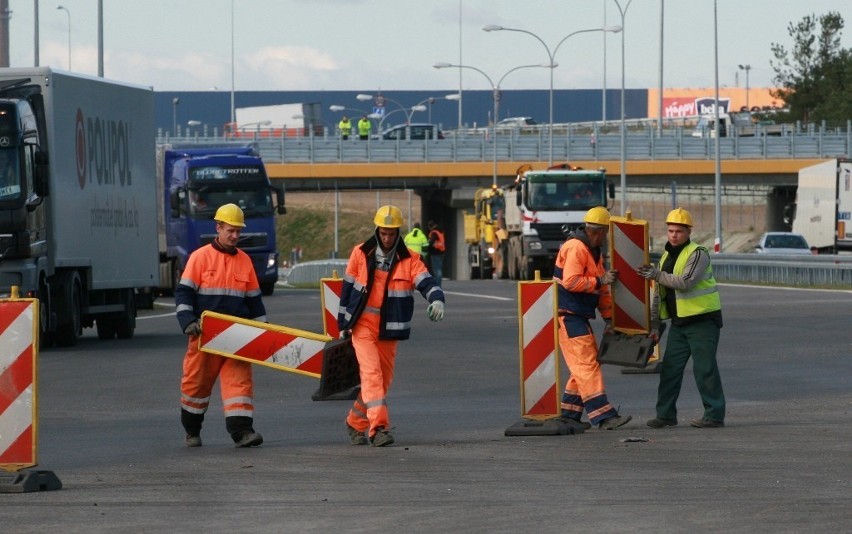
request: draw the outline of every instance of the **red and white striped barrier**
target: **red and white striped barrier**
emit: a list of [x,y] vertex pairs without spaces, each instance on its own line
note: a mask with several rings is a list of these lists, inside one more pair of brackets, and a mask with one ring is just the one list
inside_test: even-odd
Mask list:
[[520,367],[521,377],[521,409],[523,418],[536,419],[544,419],[556,417],[561,414],[559,391],[557,387],[559,383],[558,345],[557,330],[557,299],[556,284],[552,281],[518,282]]
[[343,280],[336,277],[336,271],[334,278],[322,278],[320,281],[322,306],[323,310],[323,329],[325,333],[333,338],[339,338],[339,329],[337,320],[340,303],[340,298],[342,290]]
[[13,291],[13,298],[0,300],[0,470],[16,471],[37,465],[37,381],[38,299],[15,299]]
[[649,263],[648,245],[649,241],[648,222],[643,220],[633,219],[629,210],[624,217],[611,216],[610,253],[613,269],[618,270],[618,280],[611,286],[614,304],[612,324],[614,330],[629,334],[648,334],[650,326],[650,302],[648,281],[637,274],[635,270],[637,266]]
[[205,311],[201,318],[202,334],[199,341],[199,347],[201,351],[241,360],[319,379],[322,373],[324,348],[331,337],[302,330],[264,323],[213,312]]

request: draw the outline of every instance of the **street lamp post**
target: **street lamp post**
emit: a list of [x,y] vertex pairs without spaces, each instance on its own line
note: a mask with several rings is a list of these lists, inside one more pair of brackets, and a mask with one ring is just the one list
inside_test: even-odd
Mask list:
[[625,111],[625,17],[632,0],[628,0],[623,9],[619,0],[613,0],[618,8],[621,18],[621,89],[620,122],[620,140],[621,156],[620,169],[621,173],[620,180],[620,204],[622,216],[626,213],[626,138]]
[[428,103],[428,123],[432,124],[431,123],[431,110],[432,106],[436,100],[447,100],[460,101],[461,97],[461,93],[456,93],[438,97],[430,97],[423,100],[417,103],[414,107],[422,106]]
[[550,65],[524,65],[515,67],[506,72],[499,80],[496,85],[490,76],[479,68],[467,65],[460,65],[441,62],[434,65],[435,69],[449,68],[470,69],[482,74],[488,81],[492,88],[493,109],[492,126],[493,160],[493,173],[492,186],[497,186],[497,131],[496,127],[498,118],[499,104],[499,96],[500,86],[504,79],[511,73],[517,70],[525,68],[540,67],[548,68]]
[[173,133],[172,131],[173,136],[177,136],[177,120],[176,113],[177,107],[180,101],[179,97],[175,97],[172,99],[173,113]]
[[71,17],[69,9],[61,5],[57,5],[57,10],[62,10],[66,12],[68,21],[68,69],[70,72],[72,68],[71,63]]
[[750,90],[749,81],[749,71],[751,70],[751,66],[747,64],[745,65],[740,64],[738,66],[740,70],[744,70],[746,75],[746,105],[747,111],[750,111],[749,100],[749,88]]
[[553,165],[553,129],[554,123],[553,114],[554,108],[553,104],[554,88],[554,70],[558,65],[555,61],[555,57],[558,50],[567,39],[577,34],[593,32],[609,32],[616,33],[621,31],[621,27],[605,28],[596,28],[580,30],[571,33],[564,37],[554,48],[552,52],[546,43],[536,34],[530,31],[522,29],[504,27],[497,25],[487,25],[482,28],[485,32],[498,31],[510,31],[528,34],[540,42],[544,47],[548,55],[549,61],[550,78],[549,97],[549,165]]

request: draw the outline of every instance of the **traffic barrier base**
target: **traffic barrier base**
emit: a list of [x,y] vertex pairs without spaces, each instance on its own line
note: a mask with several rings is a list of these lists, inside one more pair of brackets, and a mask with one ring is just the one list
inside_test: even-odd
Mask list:
[[533,436],[566,435],[579,434],[585,431],[584,427],[579,422],[559,417],[540,420],[525,419],[518,422],[506,429],[504,433],[505,436]]
[[62,484],[58,477],[51,471],[37,470],[39,471],[21,471],[13,473],[0,473],[0,493],[26,493],[38,491],[43,491],[58,490],[62,488]]
[[[643,334],[632,335],[619,332],[612,332],[603,334],[600,345],[598,359],[599,363],[641,368],[645,368],[647,365],[656,345],[652,339]],[[660,330],[660,337],[664,333],[666,324],[662,323]]]
[[313,401],[338,400],[355,400],[360,390],[360,383],[359,368],[351,338],[329,341],[324,349],[322,368],[319,387],[312,397]]

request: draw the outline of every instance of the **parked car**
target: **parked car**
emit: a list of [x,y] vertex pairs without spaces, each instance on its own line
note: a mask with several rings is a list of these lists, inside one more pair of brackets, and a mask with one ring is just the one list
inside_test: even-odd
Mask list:
[[435,139],[444,139],[444,134],[438,129],[437,125],[424,123],[416,123],[412,124],[406,124],[395,126],[384,131],[381,136],[381,139],[390,140],[403,140],[410,139],[414,140]]
[[533,126],[538,125],[536,121],[530,117],[511,117],[500,120],[497,124],[497,128],[511,127],[513,128],[518,127]]
[[797,255],[810,255],[811,251],[805,238],[800,234],[789,232],[767,232],[762,235],[755,249],[757,253],[772,254]]

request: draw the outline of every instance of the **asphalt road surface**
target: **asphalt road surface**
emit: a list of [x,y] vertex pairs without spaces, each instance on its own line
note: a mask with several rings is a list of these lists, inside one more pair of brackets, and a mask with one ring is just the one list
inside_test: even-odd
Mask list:
[[[848,532],[852,519],[852,293],[722,286],[724,326],[719,357],[728,410],[725,429],[694,429],[687,422],[703,413],[689,367],[679,403],[680,426],[657,431],[643,424],[653,416],[658,374],[623,374],[620,367],[604,366],[608,395],[633,422],[615,431],[591,430],[577,436],[505,437],[504,430],[520,420],[516,285],[507,281],[447,281],[447,319],[434,325],[427,320],[424,301],[419,300],[411,339],[400,344],[396,378],[388,399],[397,444],[388,448],[350,447],[343,423],[349,401],[313,402],[316,379],[256,366],[255,426],[266,439],[260,448],[236,449],[226,434],[217,387],[203,432],[204,447],[185,449],[179,418],[179,383],[185,340],[168,305],[145,313],[132,340],[100,341],[90,330],[75,348],[49,350],[40,355],[38,469],[54,472],[63,482],[62,490],[0,495],[0,532],[554,532]],[[319,291],[283,289],[265,300],[272,323],[320,332],[321,322]]]

